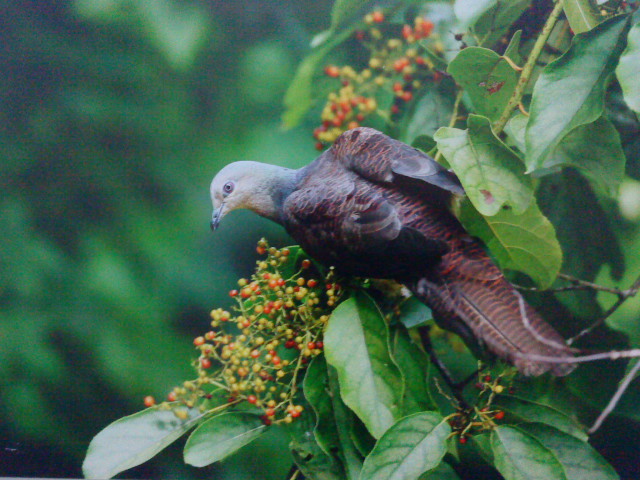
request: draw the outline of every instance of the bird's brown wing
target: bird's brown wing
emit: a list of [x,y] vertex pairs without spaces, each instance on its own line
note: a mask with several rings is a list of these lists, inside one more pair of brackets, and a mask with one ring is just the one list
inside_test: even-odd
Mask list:
[[367,180],[380,183],[395,183],[408,180],[417,180],[425,186],[436,187],[448,193],[463,195],[464,191],[455,174],[447,170],[430,157],[420,151],[370,128],[360,127],[346,132],[338,138],[330,151],[334,160],[342,164],[344,168],[350,169]]
[[392,278],[412,272],[419,264],[431,264],[449,250],[445,242],[429,238],[419,231],[403,225],[396,205],[367,182],[353,172],[342,169],[333,169],[310,177],[294,192],[289,196],[284,206],[286,217],[285,225],[290,234],[300,242],[311,255],[322,257],[327,262],[333,264],[339,263],[361,276],[370,276]]

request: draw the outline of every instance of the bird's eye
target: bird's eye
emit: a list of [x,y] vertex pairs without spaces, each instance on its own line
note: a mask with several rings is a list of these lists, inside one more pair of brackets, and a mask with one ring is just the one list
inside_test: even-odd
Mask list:
[[233,192],[235,186],[234,182],[230,181],[226,183],[225,183],[223,187],[223,191],[224,195],[228,195]]

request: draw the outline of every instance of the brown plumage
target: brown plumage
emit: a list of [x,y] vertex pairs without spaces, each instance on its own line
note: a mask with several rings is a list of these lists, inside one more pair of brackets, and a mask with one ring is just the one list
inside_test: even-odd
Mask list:
[[511,362],[525,375],[538,375],[548,371],[556,375],[565,375],[573,371],[574,365],[531,361],[524,356],[530,354],[562,358],[572,356],[560,335],[531,308],[505,279],[478,242],[469,236],[449,209],[452,195],[464,193],[456,177],[425,154],[369,128],[357,128],[342,135],[333,146],[309,165],[299,170],[291,170],[253,162],[237,162],[224,168],[212,182],[211,191],[214,208],[212,227],[216,227],[222,216],[234,208],[248,208],[283,225],[306,252],[326,265],[332,265],[347,274],[366,277],[394,279],[404,284],[433,310],[434,316],[440,325],[459,334],[469,343],[480,343],[497,356]]

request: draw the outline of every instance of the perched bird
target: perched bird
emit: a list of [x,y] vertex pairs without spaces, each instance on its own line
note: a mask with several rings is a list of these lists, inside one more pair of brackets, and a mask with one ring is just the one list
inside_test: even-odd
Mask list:
[[466,232],[450,209],[452,197],[465,194],[457,177],[422,152],[370,128],[361,127],[346,132],[336,140],[335,144],[307,166],[294,170],[257,162],[239,161],[224,167],[212,181],[210,191],[214,210],[211,225],[215,231],[224,215],[235,209],[249,209],[282,225],[307,253],[325,265],[334,267],[344,274],[372,278],[393,279],[403,284],[432,309],[435,318],[441,326],[458,334],[469,344],[480,345],[499,357],[513,363],[524,375],[539,375],[547,371],[559,376],[569,374],[575,367],[571,364],[536,361],[526,358],[527,353],[562,359],[573,355],[562,337],[527,304],[489,257],[480,243]]

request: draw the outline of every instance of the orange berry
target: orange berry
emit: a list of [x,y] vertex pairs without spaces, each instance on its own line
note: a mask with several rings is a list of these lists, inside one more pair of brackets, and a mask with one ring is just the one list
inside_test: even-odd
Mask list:
[[200,346],[204,344],[205,342],[205,338],[202,336],[198,336],[200,337],[196,337],[193,342],[195,346]]
[[407,39],[412,36],[413,36],[413,32],[412,28],[408,25],[405,24],[402,29],[402,34],[405,39]]
[[330,65],[325,67],[324,71],[326,75],[330,77],[335,78],[339,76],[340,72],[339,68],[333,65]]
[[167,399],[169,402],[173,402],[176,401],[177,397],[176,393],[173,391],[167,395]]
[[407,102],[411,100],[413,97],[413,96],[412,92],[408,91],[405,91],[401,96],[402,100]]
[[257,253],[260,255],[264,255],[266,252],[266,248],[262,246],[258,246],[256,249]]
[[372,13],[372,17],[371,17],[374,23],[381,23],[385,20],[384,15],[381,11],[375,11],[373,12]]
[[505,412],[503,411],[499,411],[495,413],[494,418],[495,419],[500,420],[504,418],[505,414]]
[[203,369],[209,369],[212,365],[212,363],[210,359],[208,358],[203,358],[200,360],[200,364]]
[[229,292],[229,296],[233,297],[237,296],[239,292],[237,292],[239,291],[234,289]]
[[151,407],[155,405],[155,400],[153,396],[148,396],[144,397],[144,405],[147,407]]

